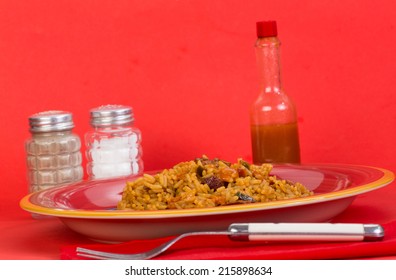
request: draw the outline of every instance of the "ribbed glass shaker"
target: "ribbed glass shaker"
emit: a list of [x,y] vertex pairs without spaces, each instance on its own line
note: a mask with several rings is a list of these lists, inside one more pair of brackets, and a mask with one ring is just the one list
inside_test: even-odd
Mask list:
[[83,175],[81,148],[81,142],[79,136],[73,133],[74,124],[71,113],[63,111],[45,111],[33,115],[29,117],[29,122],[31,137],[25,142],[25,146],[28,171],[29,192],[34,192],[71,183],[82,181]]
[[133,110],[130,106],[116,105],[106,105],[95,108],[90,111],[90,122],[92,129],[85,134],[87,165],[87,172],[90,179],[100,179],[104,178],[121,177],[143,173],[142,149],[141,144],[141,132],[138,128],[134,127],[134,115]]

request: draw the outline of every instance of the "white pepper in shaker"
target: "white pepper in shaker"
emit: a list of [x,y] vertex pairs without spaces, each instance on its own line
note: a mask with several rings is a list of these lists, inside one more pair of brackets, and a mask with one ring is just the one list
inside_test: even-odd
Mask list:
[[29,121],[31,136],[25,143],[25,147],[27,158],[29,192],[34,192],[71,183],[79,182],[83,179],[82,157],[80,150],[81,146],[80,138],[72,132],[74,125],[71,113],[63,111],[45,111],[33,115],[29,117]]
[[90,111],[90,122],[93,130],[87,132],[85,136],[87,164],[87,173],[90,179],[99,179],[117,177],[121,177],[143,173],[143,166],[141,140],[141,132],[138,128],[134,127],[134,117],[133,110],[130,106],[116,105],[106,105],[95,108]]

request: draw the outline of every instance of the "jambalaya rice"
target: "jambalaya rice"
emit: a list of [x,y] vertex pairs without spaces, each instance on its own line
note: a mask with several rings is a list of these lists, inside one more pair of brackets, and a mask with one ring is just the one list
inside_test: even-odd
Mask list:
[[240,159],[233,164],[217,159],[212,160],[205,156],[194,160],[180,163],[155,175],[146,174],[133,181],[127,182],[123,192],[121,201],[117,205],[117,209],[149,210],[203,208],[242,203],[267,202],[308,196],[314,193],[300,183],[295,183],[278,178],[270,174],[272,168],[272,164],[252,165]]

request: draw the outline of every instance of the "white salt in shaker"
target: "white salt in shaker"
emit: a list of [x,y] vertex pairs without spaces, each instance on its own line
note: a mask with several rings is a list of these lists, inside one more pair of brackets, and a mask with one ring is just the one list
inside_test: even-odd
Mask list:
[[108,105],[95,108],[90,111],[90,122],[93,129],[85,134],[87,165],[87,172],[90,179],[97,179],[126,176],[143,173],[143,167],[141,141],[141,133],[139,129],[133,126],[134,122],[134,116],[132,107],[117,105]]
[[62,111],[46,111],[32,115],[29,119],[31,138],[25,142],[25,147],[27,159],[29,188],[29,192],[33,192],[41,190],[81,181],[83,177],[82,158],[80,150],[81,146],[81,142],[79,137],[71,132],[74,127],[71,113]]

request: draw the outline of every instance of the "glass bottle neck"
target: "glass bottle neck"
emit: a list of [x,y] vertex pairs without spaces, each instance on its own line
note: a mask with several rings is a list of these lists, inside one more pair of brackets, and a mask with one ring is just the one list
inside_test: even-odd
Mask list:
[[260,93],[281,93],[282,89],[281,78],[280,51],[280,40],[276,37],[267,37],[263,38],[258,38],[255,45],[257,64],[259,73],[259,77]]

